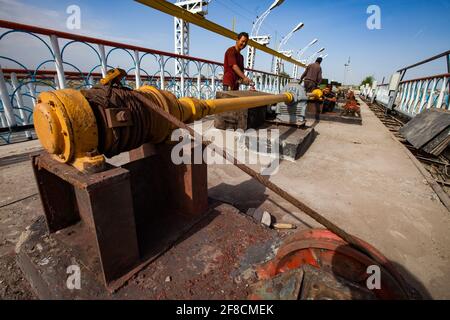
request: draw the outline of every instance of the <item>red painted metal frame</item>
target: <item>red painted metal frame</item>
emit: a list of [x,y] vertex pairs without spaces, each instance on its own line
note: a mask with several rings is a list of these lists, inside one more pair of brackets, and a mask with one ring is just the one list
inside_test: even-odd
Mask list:
[[[59,31],[40,27],[27,25],[4,20],[0,20],[0,28],[12,29],[13,30],[18,30],[46,35],[54,35],[60,38],[98,44],[106,46],[114,47],[131,50],[135,50],[147,53],[167,56],[179,59],[183,59],[223,66],[223,63],[184,55],[178,55],[173,53],[137,46],[106,40]],[[274,76],[278,75],[262,71],[251,69],[246,69],[245,70]]]
[[433,79],[438,78],[450,77],[450,73],[444,73],[446,74],[442,74],[426,77],[413,79],[402,81],[399,83],[402,84],[411,82],[420,81],[429,80]]

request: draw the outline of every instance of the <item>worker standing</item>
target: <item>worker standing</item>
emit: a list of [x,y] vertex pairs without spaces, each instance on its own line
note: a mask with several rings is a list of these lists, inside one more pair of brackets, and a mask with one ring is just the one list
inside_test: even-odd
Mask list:
[[247,85],[252,85],[252,80],[245,76],[244,71],[244,58],[240,52],[246,47],[249,39],[248,33],[243,32],[238,35],[235,45],[227,50],[225,54],[224,61],[223,91],[235,90],[239,90],[240,83]]
[[301,77],[300,81],[304,81],[304,86],[306,93],[310,93],[311,92],[319,86],[322,81],[322,71],[321,66],[322,58],[318,57],[315,63],[308,65]]

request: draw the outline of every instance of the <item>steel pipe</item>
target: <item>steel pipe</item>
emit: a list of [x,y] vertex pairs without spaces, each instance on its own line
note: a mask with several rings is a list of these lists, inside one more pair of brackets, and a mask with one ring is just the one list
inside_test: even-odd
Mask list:
[[34,113],[34,121],[37,135],[43,146],[57,161],[69,164],[82,171],[101,171],[105,162],[104,156],[111,157],[124,152],[132,150],[146,143],[162,143],[167,141],[175,127],[168,121],[153,111],[154,108],[162,109],[183,123],[190,123],[201,119],[205,116],[280,103],[291,104],[295,99],[293,94],[289,92],[283,94],[236,98],[232,99],[202,100],[188,97],[177,99],[172,93],[149,86],[144,86],[137,90],[130,90],[125,88],[105,86],[99,86],[91,89],[79,91],[70,89],[57,90],[40,94]]

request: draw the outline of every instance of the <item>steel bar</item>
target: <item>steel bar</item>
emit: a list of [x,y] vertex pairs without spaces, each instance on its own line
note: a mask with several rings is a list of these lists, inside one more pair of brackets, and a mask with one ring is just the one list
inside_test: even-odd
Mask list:
[[215,114],[240,110],[244,109],[272,105],[281,102],[288,104],[293,101],[289,95],[282,93],[284,94],[247,97],[242,97],[238,99],[231,98],[207,100],[204,102],[210,106],[212,112]]
[[[398,72],[405,71],[405,70],[413,68],[421,65],[432,61],[449,55],[450,54],[450,50],[449,50],[437,55],[436,55],[432,57],[419,62],[410,66],[402,68],[403,69],[398,70]],[[450,73],[450,70],[449,71]]]
[[[165,0],[136,0],[137,2],[165,13],[179,18],[213,32],[234,40],[237,38],[237,33],[234,32],[217,24],[206,19],[199,15],[191,13]],[[250,39],[248,45],[274,56],[278,57],[283,60],[290,62],[304,68],[306,67],[306,65],[296,60],[291,58]]]

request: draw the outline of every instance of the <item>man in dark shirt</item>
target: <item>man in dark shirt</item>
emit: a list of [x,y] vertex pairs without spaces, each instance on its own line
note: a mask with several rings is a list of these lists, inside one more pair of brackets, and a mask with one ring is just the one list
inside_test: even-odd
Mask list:
[[322,71],[321,66],[322,58],[318,57],[315,63],[308,65],[301,77],[301,81],[304,81],[304,86],[307,94],[308,93],[309,93],[319,86],[322,81]]
[[249,39],[249,35],[245,32],[241,32],[238,36],[235,46],[231,47],[226,51],[224,59],[224,65],[223,88],[224,91],[233,90],[239,90],[240,83],[247,85],[250,85],[252,82],[249,78],[245,76],[244,71],[244,57],[240,53],[247,45]]
[[323,100],[324,98],[323,105],[322,113],[329,112],[333,112],[336,104],[337,99],[336,96],[332,90],[332,86],[330,83],[323,91]]

